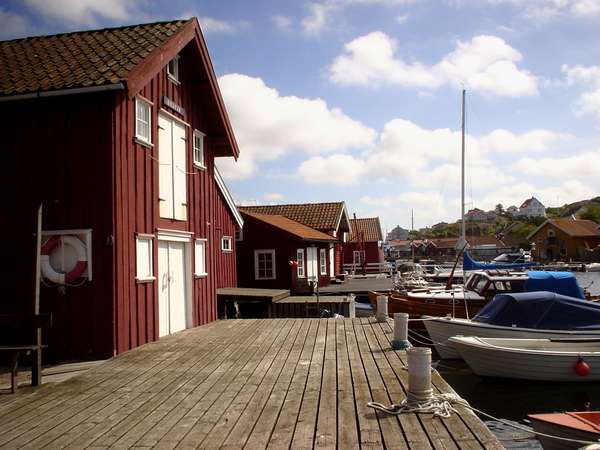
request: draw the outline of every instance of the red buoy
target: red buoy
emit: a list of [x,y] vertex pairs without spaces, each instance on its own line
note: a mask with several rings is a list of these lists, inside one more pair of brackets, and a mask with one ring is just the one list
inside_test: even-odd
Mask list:
[[583,358],[579,358],[577,363],[575,364],[574,369],[577,375],[584,377],[588,375],[591,371],[591,367],[589,365]]

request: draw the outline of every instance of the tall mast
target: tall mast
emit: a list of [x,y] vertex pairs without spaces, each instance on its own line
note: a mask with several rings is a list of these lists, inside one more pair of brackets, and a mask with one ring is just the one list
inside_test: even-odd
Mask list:
[[465,212],[465,94],[466,92],[464,88],[462,91],[461,126],[461,222],[462,228],[461,232],[462,244],[464,246],[466,242],[466,235]]

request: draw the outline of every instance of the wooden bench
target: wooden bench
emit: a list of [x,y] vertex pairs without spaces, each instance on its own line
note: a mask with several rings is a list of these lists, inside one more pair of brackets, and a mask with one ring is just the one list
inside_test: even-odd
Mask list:
[[19,358],[22,356],[31,355],[31,385],[36,386],[41,385],[41,373],[42,351],[46,346],[41,344],[41,329],[51,326],[51,316],[46,314],[26,314],[22,315],[8,314],[0,314],[0,325],[2,332],[0,335],[0,353],[8,353],[10,360],[11,384],[11,393],[16,393],[18,386],[17,378]]

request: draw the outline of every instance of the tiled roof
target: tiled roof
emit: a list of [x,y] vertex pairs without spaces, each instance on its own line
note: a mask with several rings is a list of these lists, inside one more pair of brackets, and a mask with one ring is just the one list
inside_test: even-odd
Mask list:
[[333,237],[324,233],[309,227],[280,215],[275,215],[252,213],[246,211],[242,211],[243,215],[250,217],[268,224],[306,241],[322,241],[331,242],[336,240]]
[[595,221],[580,219],[576,220],[570,219],[554,219],[549,221],[551,223],[572,237],[578,237],[599,236],[600,234],[598,230],[599,226]]
[[126,80],[131,70],[154,50],[183,28],[188,21],[178,20],[172,21],[68,33],[45,36],[31,37],[0,42],[0,96],[5,96],[75,88],[116,84]]
[[360,233],[364,233],[364,242],[376,242],[383,241],[380,223],[378,217],[371,218],[364,218],[350,219],[352,231],[349,238],[349,242],[356,242]]
[[280,215],[315,229],[322,230],[335,230],[341,215],[345,208],[343,202],[333,202],[329,203],[286,204],[280,205],[248,206],[242,206],[238,207],[239,210],[252,213],[272,215]]

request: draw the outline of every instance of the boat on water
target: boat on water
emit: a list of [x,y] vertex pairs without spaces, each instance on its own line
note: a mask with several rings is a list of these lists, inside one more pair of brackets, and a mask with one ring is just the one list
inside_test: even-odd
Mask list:
[[585,268],[587,272],[600,272],[600,263],[590,263],[585,265]]
[[568,412],[544,414],[529,414],[528,416],[535,432],[570,439],[582,442],[572,442],[554,439],[539,435],[537,437],[545,450],[573,450],[583,448],[585,442],[598,442],[600,439],[600,411],[583,411],[581,412]]
[[576,338],[525,339],[503,338],[487,338],[472,336],[453,336],[448,341],[475,373],[480,376],[542,381],[581,382],[600,381],[600,338],[584,339]]
[[452,336],[473,336],[489,338],[540,339],[579,338],[600,338],[600,304],[578,298],[543,291],[505,294],[498,295],[479,312],[473,319],[430,317],[423,321],[429,335],[441,359],[460,359],[460,355],[449,340]]
[[540,263],[531,261],[526,261],[524,253],[504,253],[496,257],[490,262],[482,262],[474,260],[471,256],[468,251],[465,251],[463,255],[463,271],[482,270],[489,270],[494,269],[499,270],[503,269],[510,270],[521,270],[540,265]]

